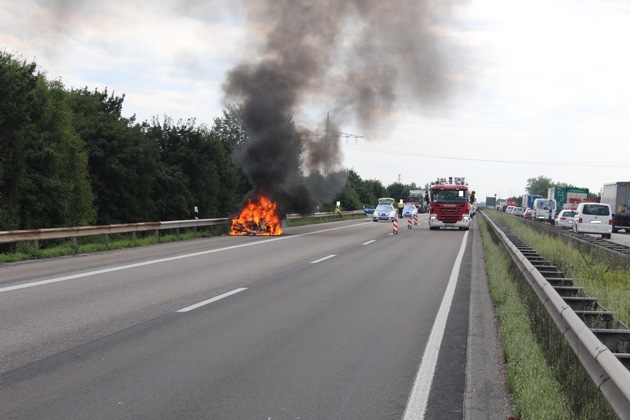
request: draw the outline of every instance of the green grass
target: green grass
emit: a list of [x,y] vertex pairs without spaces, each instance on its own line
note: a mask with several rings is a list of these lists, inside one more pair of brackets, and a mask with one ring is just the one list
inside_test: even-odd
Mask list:
[[507,370],[507,386],[513,402],[514,414],[523,419],[569,419],[571,416],[560,386],[553,376],[531,329],[529,314],[526,306],[522,301],[511,267],[512,262],[501,245],[494,242],[487,228],[487,224],[481,216],[477,219],[484,247],[484,256],[488,280],[489,291],[495,306],[495,313],[499,324]]
[[[515,413],[522,419],[548,418],[553,419],[611,419],[618,418],[583,368],[564,337],[553,322],[535,293],[514,264],[500,243],[496,243],[483,217],[479,217],[478,221],[484,245],[484,253],[490,293],[496,306],[496,312],[500,327],[508,373],[508,388],[513,398]],[[528,243],[521,235],[528,236],[532,228],[522,225],[526,229],[512,229],[512,221],[518,223],[518,219],[508,216],[505,221],[512,232]],[[566,243],[549,245],[561,256],[568,252],[559,246],[569,247]],[[550,238],[543,234],[538,240],[549,244]],[[505,217],[499,213],[489,212],[492,218]],[[533,248],[540,252],[537,246],[530,243]]]

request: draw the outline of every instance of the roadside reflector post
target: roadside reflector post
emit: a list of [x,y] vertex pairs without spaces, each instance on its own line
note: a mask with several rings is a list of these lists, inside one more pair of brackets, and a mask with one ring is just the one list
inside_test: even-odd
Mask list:
[[396,217],[393,221],[393,234],[397,234],[398,232],[398,221]]
[[418,225],[418,215],[417,212],[414,216],[414,225]]
[[411,216],[408,220],[408,229],[412,229],[412,223],[413,225],[412,218]]

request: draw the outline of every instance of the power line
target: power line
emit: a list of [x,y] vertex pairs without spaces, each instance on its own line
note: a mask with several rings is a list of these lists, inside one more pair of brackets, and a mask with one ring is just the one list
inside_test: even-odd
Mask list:
[[494,159],[472,158],[453,156],[445,156],[420,153],[400,152],[389,150],[354,147],[350,145],[345,145],[349,149],[373,153],[412,157],[451,160],[456,160],[476,162],[495,163],[507,164],[530,165],[555,166],[568,167],[587,167],[626,168],[630,167],[630,162],[566,162],[556,161],[552,162],[534,161],[514,160]]

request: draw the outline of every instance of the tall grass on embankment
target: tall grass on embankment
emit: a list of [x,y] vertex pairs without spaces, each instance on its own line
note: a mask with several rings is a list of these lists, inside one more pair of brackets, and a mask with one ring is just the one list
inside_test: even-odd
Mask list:
[[531,288],[491,230],[482,215],[477,220],[483,244],[489,291],[494,304],[502,342],[507,371],[507,387],[512,398],[514,414],[521,419],[613,419],[617,418],[610,406],[597,389],[585,371]]
[[519,218],[499,212],[485,212],[490,216],[506,226],[524,242],[538,252],[547,260],[558,267],[568,277],[573,278],[576,284],[584,288],[586,295],[596,297],[599,303],[608,310],[615,313],[615,319],[630,327],[630,266],[619,266],[615,267],[609,263],[604,251],[595,249],[590,253],[579,248],[564,240],[540,233],[532,229]]

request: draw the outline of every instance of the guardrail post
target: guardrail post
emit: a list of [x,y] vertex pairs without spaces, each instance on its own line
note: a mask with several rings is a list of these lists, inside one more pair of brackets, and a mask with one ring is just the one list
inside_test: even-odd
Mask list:
[[159,244],[160,240],[160,231],[158,230],[156,230],[155,233],[156,238]]
[[104,240],[107,247],[109,247],[110,239],[109,234],[105,234],[104,236]]
[[[180,232],[179,228],[176,228],[176,237],[178,241],[180,238]],[[195,228],[195,233],[196,231],[196,226]]]
[[38,240],[34,240],[33,243],[33,245],[35,249],[35,251],[38,251],[39,249],[39,242]]

